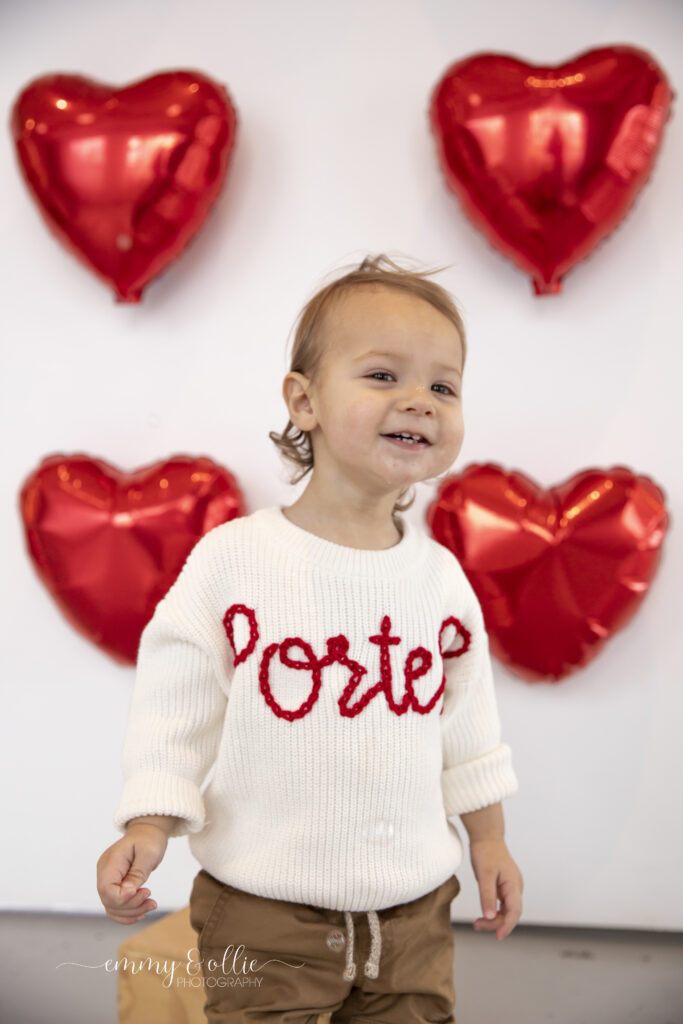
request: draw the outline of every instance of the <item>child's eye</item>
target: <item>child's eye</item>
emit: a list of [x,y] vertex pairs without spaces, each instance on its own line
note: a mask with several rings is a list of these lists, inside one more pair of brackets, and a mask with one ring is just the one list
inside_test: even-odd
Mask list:
[[[388,371],[376,371],[368,375],[368,379],[383,379],[389,378],[393,379],[393,374]],[[439,388],[443,388],[445,393],[455,397],[456,393],[449,385],[441,384],[436,384],[432,387]]]

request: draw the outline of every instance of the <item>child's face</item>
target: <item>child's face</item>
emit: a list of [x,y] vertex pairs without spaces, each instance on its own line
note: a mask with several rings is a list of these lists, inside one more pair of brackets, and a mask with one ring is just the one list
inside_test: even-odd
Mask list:
[[[461,396],[463,347],[456,325],[424,299],[389,287],[363,285],[342,295],[325,320],[323,340],[325,352],[318,380],[307,389],[314,426],[311,431],[316,472],[322,469],[326,482],[338,474],[373,495],[384,494],[442,474],[451,466],[462,446],[464,427]],[[400,432],[421,434],[425,442],[399,441],[385,435]]]

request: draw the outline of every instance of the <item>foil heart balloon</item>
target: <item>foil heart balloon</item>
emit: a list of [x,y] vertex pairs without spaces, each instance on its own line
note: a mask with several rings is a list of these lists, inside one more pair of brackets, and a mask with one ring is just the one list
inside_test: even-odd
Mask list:
[[533,66],[509,55],[481,53],[452,64],[435,87],[430,102],[430,119],[446,181],[471,219],[494,246],[532,277],[536,294],[559,293],[563,276],[621,222],[654,167],[673,94],[663,71],[649,54],[628,45],[591,50],[559,66]]
[[649,479],[619,465],[608,470],[585,469],[563,483],[546,490],[518,471],[507,472],[495,463],[469,465],[460,475],[445,479],[425,514],[433,537],[456,554],[481,604],[493,654],[514,672],[530,682],[556,681],[590,662],[611,636],[631,619],[648,591],[659,564],[668,519],[661,490]]
[[244,500],[233,474],[205,457],[178,456],[127,474],[101,460],[83,454],[67,455],[54,454],[46,458],[21,486],[20,505],[28,549],[38,574],[68,620],[83,634],[121,663],[135,663],[141,633],[158,603],[172,585],[192,548],[203,535],[218,525],[244,514]]
[[236,114],[226,90],[197,71],[176,71],[158,74],[120,89],[75,75],[51,74],[34,80],[20,94],[13,107],[11,121],[20,167],[26,182],[52,231],[68,248],[113,287],[118,301],[139,302],[143,288],[175,259],[202,225],[224,182],[236,131]]

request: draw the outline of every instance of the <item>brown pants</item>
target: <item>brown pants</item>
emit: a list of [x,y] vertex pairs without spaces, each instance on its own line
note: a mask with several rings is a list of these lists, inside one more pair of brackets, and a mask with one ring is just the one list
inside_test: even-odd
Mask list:
[[209,1024],[256,1024],[406,1024],[454,1024],[455,993],[453,975],[454,935],[450,920],[450,904],[461,889],[455,874],[439,886],[416,900],[367,914],[356,910],[348,916],[339,911],[255,895],[223,883],[202,869],[196,876],[190,899],[190,921],[196,932],[206,1002],[204,1009]]

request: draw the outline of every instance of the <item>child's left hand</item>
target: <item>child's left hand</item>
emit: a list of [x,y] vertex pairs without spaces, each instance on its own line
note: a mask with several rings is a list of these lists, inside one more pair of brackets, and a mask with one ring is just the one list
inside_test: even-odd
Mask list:
[[482,911],[484,916],[474,922],[474,929],[480,931],[496,931],[496,940],[500,940],[511,933],[521,917],[523,881],[522,875],[510,854],[504,841],[499,839],[479,839],[470,842],[470,854],[472,865],[479,887]]

